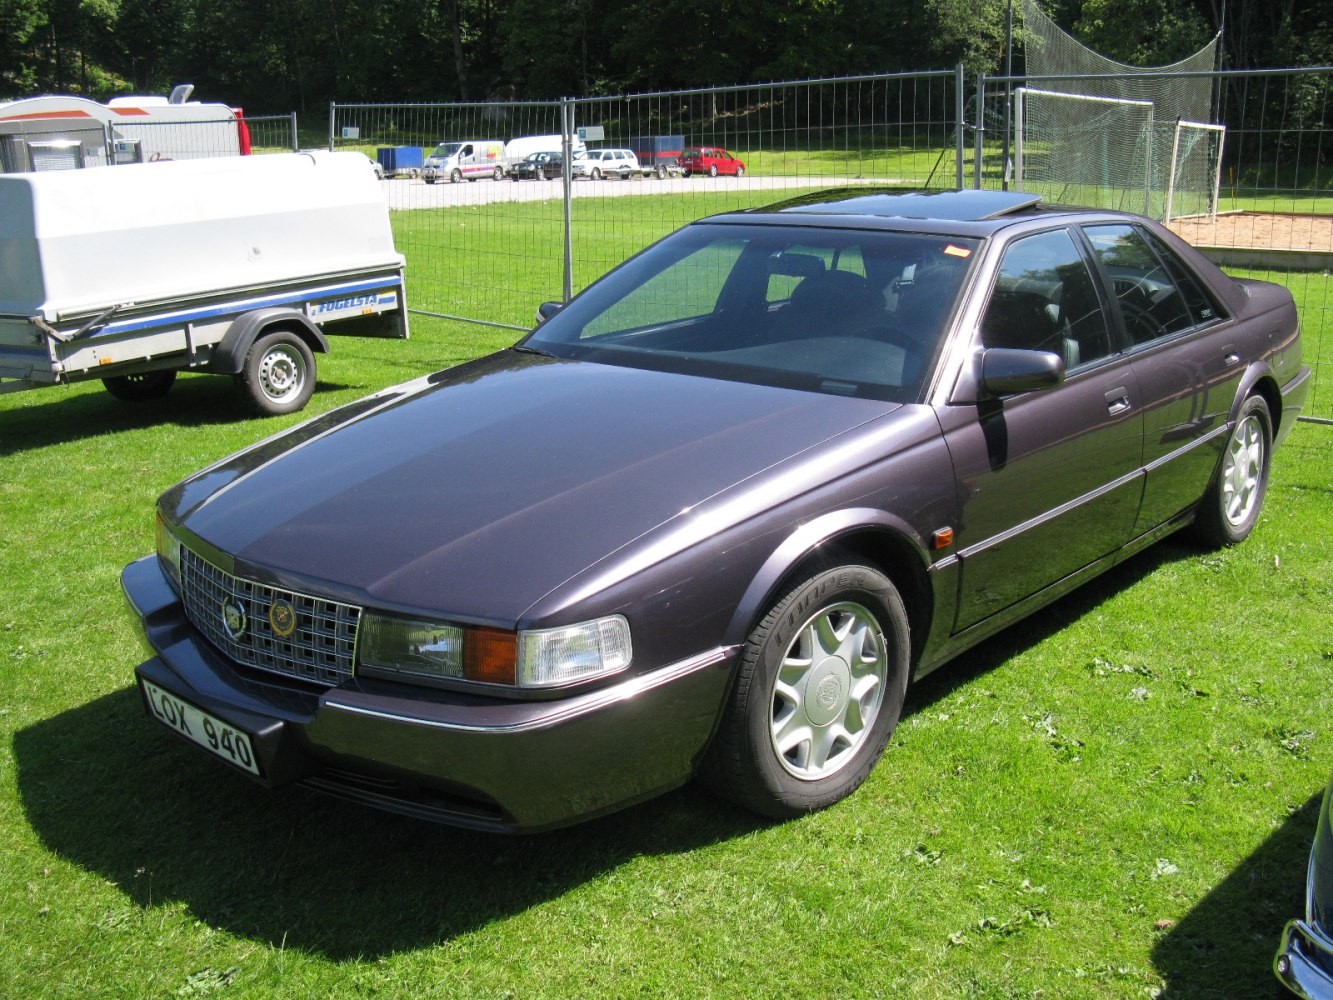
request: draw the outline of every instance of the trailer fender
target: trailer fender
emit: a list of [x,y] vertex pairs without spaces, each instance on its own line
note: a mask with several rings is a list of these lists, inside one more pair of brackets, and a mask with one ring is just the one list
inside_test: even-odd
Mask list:
[[233,322],[215,349],[207,367],[210,371],[226,374],[238,374],[242,372],[246,356],[256,340],[261,336],[275,329],[288,329],[302,338],[313,352],[326,353],[330,350],[328,340],[316,324],[300,311],[279,307],[259,309],[243,314]]

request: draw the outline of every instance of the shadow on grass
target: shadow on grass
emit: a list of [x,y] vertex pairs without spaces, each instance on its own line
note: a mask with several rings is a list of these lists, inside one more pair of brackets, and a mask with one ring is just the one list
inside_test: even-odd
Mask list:
[[[680,854],[752,832],[769,824],[691,786],[604,819],[535,837],[506,837],[462,831],[374,811],[297,789],[266,791],[148,723],[136,690],[126,689],[23,729],[14,738],[19,794],[30,824],[50,850],[118,885],[140,908],[179,901],[205,923],[279,947],[318,953],[335,960],[372,958],[446,942],[595,880],[640,855]],[[1185,545],[1160,545],[928,677],[909,694],[908,712],[918,711],[1065,626],[1113,593],[1166,562],[1193,554]]]
[[640,856],[684,852],[756,830],[765,822],[720,802],[692,786],[608,818],[540,836],[512,837],[474,833],[387,814],[293,787],[268,792],[178,741],[146,720],[138,692],[131,687],[28,727],[13,738],[19,795],[29,823],[51,851],[117,885],[140,908],[182,902],[194,917],[218,928],[281,948],[323,955],[332,960],[369,959],[446,942],[555,898]]
[[[218,375],[179,378],[168,394],[160,399],[129,403],[114,398],[108,392],[88,391],[82,387],[53,386],[31,391],[42,395],[41,401],[0,411],[0,456],[110,434],[165,425],[188,426],[223,425],[263,420],[230,378]],[[350,387],[322,380],[314,388],[317,395],[342,391]]]
[[1192,1000],[1202,997],[1279,997],[1289,995],[1277,985],[1272,966],[1283,926],[1289,920],[1303,914],[1308,856],[1320,810],[1322,790],[1304,803],[1263,844],[1228,875],[1175,926],[1164,933],[1153,949],[1153,962],[1165,983],[1161,1000]]

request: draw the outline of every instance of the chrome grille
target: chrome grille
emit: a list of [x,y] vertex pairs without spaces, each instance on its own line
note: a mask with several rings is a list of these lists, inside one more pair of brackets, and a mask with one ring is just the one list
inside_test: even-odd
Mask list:
[[[356,633],[361,608],[233,577],[182,546],[180,566],[184,609],[191,622],[233,660],[251,667],[333,686],[352,676]],[[278,600],[288,601],[296,611],[296,629],[285,638],[277,634],[270,625],[270,609]],[[224,611],[226,605],[244,612],[244,628],[228,627]]]

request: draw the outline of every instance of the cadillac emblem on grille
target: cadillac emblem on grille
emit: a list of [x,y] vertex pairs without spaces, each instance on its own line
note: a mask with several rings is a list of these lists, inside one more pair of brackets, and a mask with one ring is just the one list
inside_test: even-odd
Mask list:
[[223,625],[229,637],[235,641],[240,640],[245,634],[248,624],[248,618],[244,607],[239,600],[228,598],[221,602],[221,609]]
[[184,546],[181,551],[182,600],[187,617],[214,644],[235,663],[320,684],[335,685],[353,676],[356,634],[361,608],[316,595],[273,586],[227,573]]
[[280,598],[274,600],[269,609],[269,623],[274,633],[281,638],[289,638],[294,632],[297,622],[296,610],[289,601]]

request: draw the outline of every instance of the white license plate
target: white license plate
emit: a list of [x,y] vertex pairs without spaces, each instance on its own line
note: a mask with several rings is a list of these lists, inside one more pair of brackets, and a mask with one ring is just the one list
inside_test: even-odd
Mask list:
[[181,735],[227,761],[255,775],[259,774],[249,736],[172,694],[145,680],[141,680],[151,710],[156,718]]

